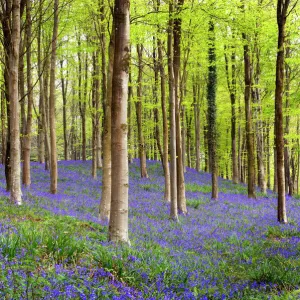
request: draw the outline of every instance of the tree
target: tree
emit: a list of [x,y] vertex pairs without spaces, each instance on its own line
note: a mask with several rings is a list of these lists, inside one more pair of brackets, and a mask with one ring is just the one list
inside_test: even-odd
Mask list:
[[[107,83],[106,96],[104,104],[104,118],[103,141],[103,165],[102,188],[102,195],[99,210],[99,219],[103,221],[109,221],[110,216],[111,202],[111,171],[112,155],[111,151],[112,141],[111,137],[112,125],[111,118],[112,110],[111,112],[112,103],[113,81],[114,63],[115,41],[115,30],[113,30],[111,34],[109,46],[109,58],[107,72]],[[113,23],[113,29],[115,26]]]
[[32,36],[32,32],[31,1],[27,0],[26,3],[26,47],[27,69],[27,98],[28,102],[27,111],[27,119],[25,125],[25,134],[23,142],[23,184],[28,187],[31,183],[30,164],[31,142],[32,121],[33,99],[33,95],[32,72],[31,56],[32,52],[31,50]]
[[212,199],[218,199],[218,173],[217,150],[217,142],[216,119],[216,98],[217,76],[216,64],[215,43],[215,39],[214,24],[212,20],[210,20],[209,25],[209,48],[208,57],[209,61],[208,76],[207,93],[208,113],[208,145],[210,156],[210,169],[212,173]]
[[229,60],[226,52],[227,48],[225,46],[225,65],[227,81],[227,85],[230,93],[231,107],[231,146],[232,166],[232,179],[233,183],[237,184],[239,179],[238,173],[238,168],[237,151],[236,147],[237,143],[236,138],[236,106],[235,108],[236,102],[236,51],[235,46],[232,46],[228,49],[231,49],[231,77],[229,74]]
[[181,27],[182,21],[179,15],[182,9],[183,3],[184,5],[184,0],[176,0],[175,3],[177,16],[174,18],[173,25],[173,49],[174,53],[173,58],[174,81],[175,97],[175,115],[176,137],[176,156],[177,170],[176,174],[177,178],[177,204],[179,212],[185,214],[187,213],[185,193],[184,168],[183,154],[182,143],[181,120],[181,111],[180,90],[179,92],[180,84],[181,56]]
[[51,147],[50,156],[50,178],[51,182],[50,187],[50,191],[53,195],[57,193],[57,180],[58,176],[57,163],[57,148],[56,139],[55,106],[56,101],[55,90],[56,90],[55,86],[55,82],[56,62],[57,40],[58,36],[58,28],[59,0],[54,0],[54,20],[52,40],[51,64],[50,67],[50,91],[49,102],[50,134],[50,143]]
[[13,0],[11,9],[12,9],[11,15],[12,13],[11,22],[12,26],[11,37],[11,42],[9,51],[8,55],[9,63],[9,95],[10,117],[10,146],[11,148],[10,153],[11,157],[10,164],[11,171],[10,176],[10,201],[18,205],[22,204],[21,182],[20,167],[20,141],[19,118],[19,99],[18,78],[19,56],[20,34],[21,6],[20,0]]
[[247,153],[248,161],[247,159],[248,171],[248,198],[256,198],[255,191],[255,166],[254,143],[254,138],[252,117],[251,96],[251,64],[250,55],[249,42],[247,34],[243,32],[242,35],[244,42],[244,78],[245,86],[244,97],[245,105],[246,127],[246,133]]
[[111,148],[112,166],[111,175],[113,179],[111,185],[111,206],[109,228],[109,240],[118,243],[120,242],[129,243],[128,230],[128,160],[127,137],[127,111],[128,87],[130,52],[129,40],[130,28],[129,12],[130,0],[115,0],[114,13],[114,24],[115,46],[113,70],[112,93],[112,99],[111,114],[113,122],[111,128]]
[[276,67],[276,77],[275,100],[275,136],[276,150],[277,170],[277,174],[274,175],[277,176],[278,200],[278,221],[281,223],[287,223],[286,207],[285,190],[285,183],[284,160],[284,142],[283,119],[283,113],[282,102],[284,83],[284,59],[285,53],[284,49],[285,39],[285,28],[288,11],[290,0],[278,0],[277,5],[277,15],[278,35],[278,39]]
[[142,125],[142,93],[143,95],[142,86],[143,62],[142,61],[143,46],[139,44],[137,45],[138,63],[138,77],[137,92],[136,111],[138,134],[139,151],[140,165],[141,177],[144,178],[148,178],[146,163],[146,158],[145,145],[143,132]]
[[177,175],[176,152],[176,130],[175,97],[175,82],[174,78],[173,47],[173,29],[174,23],[172,14],[174,9],[173,6],[173,1],[169,1],[169,14],[168,37],[168,63],[169,85],[169,94],[170,126],[170,176],[171,198],[171,204],[170,215],[171,219],[178,221],[177,202]]

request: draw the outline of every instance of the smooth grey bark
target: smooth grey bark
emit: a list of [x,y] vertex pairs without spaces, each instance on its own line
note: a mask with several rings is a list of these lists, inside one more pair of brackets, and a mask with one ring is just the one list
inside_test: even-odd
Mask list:
[[128,184],[129,186],[128,169],[127,128],[127,111],[128,89],[128,79],[130,55],[130,48],[129,44],[130,36],[130,30],[129,9],[130,1],[119,0],[115,0],[114,15],[115,48],[113,70],[112,93],[112,98],[111,115],[113,120],[111,128],[111,147],[112,167],[111,202],[111,206],[109,228],[108,232],[109,236],[109,240],[115,243],[125,243],[130,244],[128,234]]
[[20,0],[12,0],[11,35],[11,49],[9,52],[9,95],[10,117],[10,145],[11,149],[10,152],[11,157],[10,164],[11,171],[10,194],[10,202],[18,205],[22,205],[21,179],[20,158],[21,155],[20,150],[20,139],[19,118],[20,114],[19,107],[19,99],[18,78],[19,56],[20,34],[20,24],[21,16],[20,5]]

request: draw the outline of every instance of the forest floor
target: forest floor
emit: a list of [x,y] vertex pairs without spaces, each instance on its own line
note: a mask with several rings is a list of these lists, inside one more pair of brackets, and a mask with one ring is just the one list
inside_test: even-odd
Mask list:
[[107,225],[97,222],[98,209],[101,192],[101,170],[97,180],[90,178],[91,162],[59,161],[58,195],[49,194],[49,172],[44,170],[44,166],[37,163],[32,163],[32,184],[30,189],[23,189],[24,206],[20,207],[10,205],[5,191],[4,170],[1,166],[0,179],[0,299],[300,299],[300,200],[287,198],[289,225],[279,225],[276,220],[276,200],[274,194],[260,195],[256,201],[247,199],[245,185],[234,185],[229,181],[220,179],[219,201],[210,201],[210,175],[188,169],[186,175],[186,194],[189,212],[187,216],[179,216],[180,222],[176,223],[169,219],[169,204],[163,202],[164,181],[161,165],[156,162],[147,161],[150,179],[139,179],[139,162],[135,160],[130,166],[129,213],[129,231],[131,247],[115,247],[107,242]]

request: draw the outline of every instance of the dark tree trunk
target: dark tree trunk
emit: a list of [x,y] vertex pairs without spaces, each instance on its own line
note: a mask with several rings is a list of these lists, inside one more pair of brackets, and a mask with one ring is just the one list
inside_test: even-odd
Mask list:
[[196,80],[198,79],[194,79],[193,88],[193,96],[194,116],[194,120],[195,134],[195,138],[196,158],[196,169],[199,173],[200,171],[200,85],[199,81],[197,84]]
[[236,107],[235,109],[236,101],[236,61],[235,46],[231,46],[231,75],[230,77],[229,70],[229,62],[226,51],[227,49],[225,46],[225,64],[227,79],[227,83],[230,95],[231,105],[231,149],[232,171],[232,179],[233,183],[237,184],[239,180],[238,172],[239,174],[238,167],[237,151],[236,147],[237,145],[236,136]]
[[209,57],[208,80],[207,91],[208,113],[208,145],[210,156],[211,167],[212,177],[212,199],[218,199],[218,173],[217,142],[216,119],[216,113],[217,109],[216,104],[216,99],[217,77],[216,61],[215,44],[215,38],[214,25],[213,21],[209,21]]
[[251,98],[251,71],[250,52],[247,35],[244,32],[242,35],[244,42],[244,66],[245,92],[244,96],[245,104],[246,128],[247,153],[248,161],[248,198],[256,198],[255,191],[255,165],[254,142],[254,138],[252,117]]

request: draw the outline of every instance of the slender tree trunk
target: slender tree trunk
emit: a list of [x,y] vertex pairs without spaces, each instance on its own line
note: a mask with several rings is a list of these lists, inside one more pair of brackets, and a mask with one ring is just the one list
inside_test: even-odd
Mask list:
[[59,0],[54,0],[54,21],[52,41],[51,63],[50,66],[50,94],[49,98],[50,128],[50,142],[51,146],[50,157],[50,178],[51,182],[50,187],[50,191],[53,195],[57,193],[57,180],[58,176],[57,165],[57,152],[56,137],[55,112],[56,100],[55,93],[56,89],[55,84],[56,59],[57,42],[58,34],[58,18]]
[[27,98],[28,102],[27,111],[27,117],[25,134],[23,142],[23,160],[24,158],[23,166],[23,184],[28,187],[31,183],[30,164],[31,142],[32,121],[33,99],[33,90],[31,66],[31,42],[32,36],[31,32],[32,27],[31,12],[31,1],[27,0],[26,3],[26,47],[27,69]]
[[217,74],[216,65],[215,40],[214,24],[211,20],[209,23],[209,54],[208,82],[207,89],[208,113],[208,141],[210,157],[211,164],[212,180],[212,199],[218,199],[218,169],[217,146],[216,118],[216,109],[217,111],[216,102]]
[[277,13],[278,35],[278,48],[276,64],[276,78],[275,101],[275,125],[276,129],[275,133],[276,154],[277,164],[277,174],[278,196],[278,221],[281,223],[287,223],[286,207],[285,190],[285,183],[284,160],[284,137],[283,124],[282,99],[283,95],[284,75],[284,59],[285,27],[288,7],[290,2],[289,0],[278,0],[277,5]]
[[113,178],[111,191],[111,207],[109,229],[109,240],[116,243],[122,242],[129,243],[128,230],[128,160],[127,137],[127,111],[128,89],[128,76],[130,56],[129,35],[130,22],[129,17],[129,9],[130,1],[115,0],[114,15],[115,49],[113,69],[112,98],[111,115],[113,120],[111,130],[111,136],[112,142],[111,146],[112,168],[112,178]]
[[266,148],[267,156],[267,188],[270,189],[271,189],[271,182],[270,180],[271,176],[270,172],[271,168],[270,158],[271,158],[270,146],[271,148],[270,141],[270,128],[269,124],[268,124],[266,140],[267,142]]
[[143,46],[139,44],[137,45],[138,63],[138,70],[137,101],[135,102],[136,106],[136,112],[137,122],[138,132],[138,136],[139,142],[138,140],[139,149],[140,167],[141,177],[144,178],[148,178],[146,163],[146,159],[145,144],[143,131],[142,122],[142,92],[143,94],[142,87],[142,83],[143,65],[142,58]]
[[264,165],[264,143],[263,132],[262,111],[262,107],[260,91],[259,87],[261,70],[260,63],[260,51],[258,47],[258,40],[257,42],[258,37],[255,35],[254,49],[255,53],[254,54],[256,58],[256,66],[253,78],[255,86],[251,87],[252,93],[252,99],[256,106],[254,110],[255,117],[256,121],[255,128],[256,134],[257,156],[258,182],[261,192],[265,194],[266,192],[265,166]]
[[[25,87],[24,60],[25,48],[26,44],[24,40],[25,38],[26,40],[26,34],[24,34],[24,39],[21,32],[20,42],[19,49],[19,70],[18,68],[19,76],[19,84],[18,82],[19,88],[19,96],[18,96],[21,101],[20,102],[20,126],[21,126],[20,130],[21,154],[21,161],[25,160],[24,159],[24,141],[26,134],[26,108],[25,91]],[[23,23],[19,26],[23,27]]]
[[166,102],[166,96],[165,71],[163,63],[163,59],[162,42],[160,39],[157,39],[158,51],[158,60],[160,76],[161,100],[162,115],[163,127],[163,165],[165,181],[164,195],[164,199],[167,203],[171,201],[170,179],[169,158],[169,143],[168,120]]
[[67,160],[68,160],[68,146],[67,127],[67,91],[66,87],[64,74],[63,69],[63,60],[61,60],[60,62],[61,70],[61,83],[62,89],[63,107],[63,128],[64,146],[64,159]]
[[133,162],[134,153],[134,149],[133,144],[134,144],[133,140],[134,138],[134,134],[132,122],[132,101],[131,101],[133,94],[132,84],[131,67],[129,67],[129,78],[128,97],[128,162],[131,163]]
[[[106,50],[105,21],[105,5],[104,0],[102,0],[100,4],[100,8],[101,30],[100,38],[101,52],[101,72],[102,76],[101,87],[101,99],[103,110],[103,114],[105,114],[105,104],[107,92],[107,87],[106,56]],[[103,166],[102,155],[102,141],[103,143],[102,136],[100,127],[100,123],[102,126],[102,130],[104,126],[104,119],[101,123],[99,119],[99,128],[97,144],[97,168],[102,168]]]
[[277,156],[276,139],[276,125],[274,121],[274,159],[273,157],[274,161],[274,180],[273,191],[274,193],[278,193],[278,182],[277,171],[278,173],[277,164]]
[[110,216],[112,193],[112,154],[111,148],[112,146],[112,134],[111,136],[112,124],[111,120],[112,114],[112,95],[114,63],[115,39],[115,31],[118,27],[113,24],[113,28],[109,46],[109,58],[107,76],[107,90],[105,104],[104,122],[103,139],[103,164],[102,187],[102,196],[99,209],[99,219],[102,221],[109,221]]
[[176,124],[175,105],[176,107],[175,98],[175,88],[173,56],[173,27],[174,23],[173,18],[173,1],[169,1],[169,15],[168,38],[168,62],[169,84],[169,94],[170,124],[170,179],[171,203],[170,216],[173,220],[178,221],[177,200],[177,177],[176,154]]
[[19,100],[18,79],[19,57],[20,31],[20,22],[21,18],[20,7],[20,0],[12,0],[12,20],[11,43],[11,51],[9,51],[9,95],[10,117],[10,146],[11,148],[10,153],[11,157],[10,164],[11,170],[10,201],[15,204],[22,205],[21,179],[20,160],[20,140],[19,117]]
[[197,172],[200,172],[200,84],[195,81],[198,79],[194,79],[193,88],[193,96],[194,116],[195,136],[196,161],[196,168]]
[[243,32],[242,36],[245,43],[244,46],[244,64],[245,92],[244,96],[245,104],[246,128],[247,153],[248,161],[248,198],[256,198],[255,191],[255,166],[254,143],[254,137],[252,121],[251,94],[251,71],[250,52],[247,35]]
[[6,99],[5,90],[5,86],[2,87],[1,98],[1,149],[2,147],[1,156],[1,164],[5,165],[6,143],[6,135],[7,137],[6,130],[7,125],[6,122]]
[[45,147],[45,170],[49,170],[50,169],[51,161],[51,153],[50,122],[50,116],[49,118],[50,111],[49,86],[49,69],[50,61],[47,57],[46,59],[44,68],[43,87],[43,93],[44,103],[43,107],[44,113],[44,121]]
[[[285,143],[284,152],[285,176],[285,190],[291,197],[293,194],[293,183],[290,168],[292,157],[290,154],[289,147],[289,142],[287,138],[284,138],[284,145]],[[285,126],[284,134],[288,136],[290,132],[290,117],[288,113],[288,112],[290,105],[290,69],[289,64],[285,63],[285,99],[285,107],[287,114],[285,118],[286,121]],[[290,48],[291,47],[287,46],[286,51],[286,57],[289,58],[290,56]]]
[[226,51],[227,49],[225,46],[225,66],[227,79],[227,83],[230,94],[231,106],[231,149],[232,169],[232,180],[235,185],[239,182],[238,169],[237,149],[236,148],[237,143],[236,138],[236,107],[235,109],[236,101],[236,61],[235,46],[231,46],[231,77],[229,74],[229,62]]
[[82,160],[86,162],[86,103],[85,99],[82,99],[82,67],[81,48],[81,43],[80,34],[79,32],[78,43],[78,54],[77,52],[78,60],[78,87],[79,107],[81,119],[82,143]]
[[45,108],[44,97],[44,86],[42,72],[42,53],[41,49],[42,29],[42,18],[43,12],[42,10],[43,6],[43,2],[41,2],[39,8],[38,29],[38,33],[37,37],[38,57],[37,65],[39,78],[39,114],[38,123],[39,121],[38,128],[38,150],[39,162],[44,164],[45,160],[45,136],[47,136],[45,124],[46,124]]
[[192,168],[191,155],[191,147],[192,129],[192,115],[186,111],[187,129],[187,159],[188,167],[191,168]]
[[154,75],[154,79],[153,94],[154,102],[155,106],[153,110],[154,116],[154,122],[155,126],[154,130],[155,134],[156,146],[160,155],[161,163],[162,161],[162,166],[164,166],[163,158],[163,150],[161,144],[160,133],[159,120],[158,99],[158,87],[159,73],[157,57],[155,48],[156,44],[156,40],[157,39],[153,38],[153,55]]
[[[178,209],[179,213],[185,214],[187,213],[185,193],[184,168],[183,161],[182,146],[181,123],[181,114],[180,91],[180,80],[181,58],[181,49],[180,45],[181,41],[181,17],[177,16],[174,20],[174,25],[173,29],[174,41],[173,45],[174,55],[173,61],[174,67],[174,77],[175,99],[175,111],[176,133],[176,146],[177,168],[177,201]],[[180,13],[184,0],[176,0],[176,14]]]
[[99,134],[99,119],[100,97],[100,83],[99,79],[100,75],[99,62],[99,51],[96,51],[93,55],[93,88],[92,105],[93,109],[92,116],[93,125],[92,134],[92,174],[93,178],[97,178],[97,167],[98,163],[97,158],[97,153]]

